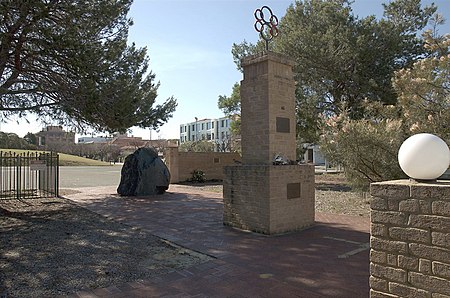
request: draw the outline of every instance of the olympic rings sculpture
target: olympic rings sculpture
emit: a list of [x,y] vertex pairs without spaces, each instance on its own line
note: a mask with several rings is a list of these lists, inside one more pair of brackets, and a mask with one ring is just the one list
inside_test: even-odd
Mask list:
[[[261,38],[266,41],[266,50],[268,50],[268,42],[279,35],[279,31],[277,27],[278,25],[278,18],[273,14],[271,9],[267,6],[264,6],[255,10],[254,15],[256,19],[254,26],[255,30],[260,33]],[[269,15],[268,21],[265,17],[265,10],[268,17]]]

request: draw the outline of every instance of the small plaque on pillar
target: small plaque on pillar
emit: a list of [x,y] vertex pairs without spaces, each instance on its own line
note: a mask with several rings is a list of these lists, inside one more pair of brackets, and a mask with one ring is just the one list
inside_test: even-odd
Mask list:
[[290,120],[289,118],[277,117],[276,118],[276,131],[280,133],[290,133]]
[[300,198],[301,194],[301,183],[288,183],[287,186],[287,199],[291,199]]

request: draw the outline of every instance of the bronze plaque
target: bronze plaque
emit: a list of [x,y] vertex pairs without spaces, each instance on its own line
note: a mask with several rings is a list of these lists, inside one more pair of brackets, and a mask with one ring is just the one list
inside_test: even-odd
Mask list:
[[301,183],[288,183],[287,186],[287,199],[289,199],[300,198],[301,192]]
[[277,117],[276,118],[276,131],[280,133],[290,133],[290,120],[289,118]]

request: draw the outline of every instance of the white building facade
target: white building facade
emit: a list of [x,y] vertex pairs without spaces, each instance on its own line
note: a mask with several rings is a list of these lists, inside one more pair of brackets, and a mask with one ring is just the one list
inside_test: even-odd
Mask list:
[[206,141],[210,141],[216,144],[216,151],[225,151],[223,150],[219,150],[218,146],[222,146],[229,143],[231,138],[231,132],[230,128],[232,120],[227,117],[216,119],[203,119],[188,123],[182,124],[180,126],[180,143],[196,141],[204,140]]

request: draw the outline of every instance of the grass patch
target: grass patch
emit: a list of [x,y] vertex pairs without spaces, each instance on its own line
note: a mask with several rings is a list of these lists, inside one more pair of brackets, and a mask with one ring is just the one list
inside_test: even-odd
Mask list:
[[[104,162],[90,159],[73,155],[61,153],[59,153],[59,160],[60,166],[108,166],[111,164],[108,162]],[[13,154],[33,153],[37,152],[38,153],[44,153],[47,151],[32,150],[10,149],[0,149],[0,151],[7,153],[11,152]]]

